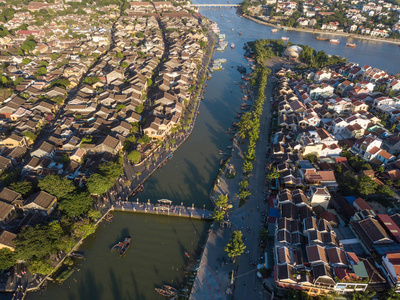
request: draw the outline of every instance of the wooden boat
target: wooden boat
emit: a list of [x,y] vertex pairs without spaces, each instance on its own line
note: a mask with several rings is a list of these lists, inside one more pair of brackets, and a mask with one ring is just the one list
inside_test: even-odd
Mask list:
[[120,249],[120,256],[124,255],[127,251],[129,248],[131,244],[131,237],[126,237],[123,243],[123,244]]
[[82,254],[77,252],[73,252],[72,254],[71,252],[71,256],[75,258],[82,259],[83,259],[86,257]]
[[170,292],[168,291],[163,290],[165,289],[159,288],[155,288],[156,292],[165,297],[171,298],[175,296]]
[[331,43],[338,44],[341,42],[337,39],[330,39],[329,42]]
[[179,292],[178,291],[178,290],[172,287],[164,284],[162,288],[155,288],[156,291],[161,295],[165,297],[171,298],[177,296]]
[[176,295],[180,292],[175,288],[167,285],[163,285],[163,289],[168,291],[174,294],[175,295]]
[[123,244],[122,242],[119,242],[117,243],[112,247],[110,251],[112,252],[112,251],[116,250],[120,251],[121,248]]
[[320,37],[319,36],[315,38],[318,40],[324,41],[328,41],[329,39],[330,38],[326,38]]
[[355,48],[356,46],[356,44],[354,43],[346,43],[346,46],[349,47]]

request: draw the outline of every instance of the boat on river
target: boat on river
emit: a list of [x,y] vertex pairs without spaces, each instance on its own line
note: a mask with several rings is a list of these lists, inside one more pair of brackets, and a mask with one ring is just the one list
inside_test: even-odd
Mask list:
[[124,255],[126,253],[129,248],[131,244],[131,238],[129,235],[123,242],[123,243],[119,251],[120,252],[120,256]]
[[341,42],[337,39],[330,39],[329,42],[331,43],[338,44]]
[[178,290],[173,287],[167,285],[163,285],[163,287],[161,288],[155,288],[156,291],[161,295],[165,297],[171,298],[177,296],[179,292],[178,291]]
[[120,251],[121,248],[123,244],[123,242],[119,242],[115,244],[110,250],[112,252],[116,250]]
[[319,36],[315,38],[317,39],[315,40],[328,41],[329,41],[329,38],[324,38]]
[[282,37],[280,38],[284,41],[289,41],[289,37]]
[[84,255],[78,252],[74,252],[70,254],[72,255],[71,256],[75,258],[82,259],[86,258],[85,257]]
[[233,50],[235,48],[235,44],[233,43],[232,42],[230,46]]
[[346,46],[349,47],[355,48],[356,46],[356,44],[354,43],[346,43]]
[[274,28],[270,30],[272,31],[270,32],[274,33],[278,32],[278,29],[276,28]]

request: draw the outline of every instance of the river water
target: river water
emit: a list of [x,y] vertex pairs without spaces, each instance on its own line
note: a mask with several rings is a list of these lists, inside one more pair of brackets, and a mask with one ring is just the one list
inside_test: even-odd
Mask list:
[[[318,50],[324,50],[329,54],[345,56],[349,60],[363,65],[368,64],[395,73],[400,72],[400,49],[397,45],[359,40],[347,40],[358,44],[356,49],[345,47],[346,38],[340,37],[341,43],[336,44],[315,40],[314,34],[291,31],[280,31],[274,34],[270,33],[271,28],[237,16],[235,8],[209,9],[199,10],[203,15],[218,23],[228,42],[237,44],[235,49],[228,48],[222,53],[216,53],[215,58],[227,58],[225,70],[214,72],[211,80],[207,82],[205,96],[192,134],[186,142],[174,153],[174,157],[145,183],[145,191],[134,197],[142,201],[149,199],[153,202],[161,198],[171,199],[175,204],[194,205],[200,207],[213,208],[207,196],[218,172],[221,157],[218,153],[218,149],[225,149],[230,143],[229,136],[224,132],[229,128],[242,101],[239,86],[233,83],[240,80],[240,75],[236,70],[236,66],[245,64],[242,47],[245,42],[261,38],[280,38],[287,35],[292,43],[307,44]],[[86,260],[80,263],[80,271],[75,273],[61,286],[50,284],[44,295],[28,294],[28,299],[83,299],[163,299],[154,292],[154,287],[164,284],[175,284],[182,281],[182,269],[184,264],[183,249],[193,252],[203,241],[209,225],[205,222],[164,216],[153,216],[128,213],[116,213],[114,223],[101,225],[94,235],[85,240],[81,248],[87,256]],[[126,255],[120,259],[117,254],[109,252],[110,245],[129,234],[133,237],[133,245]],[[194,0],[193,3],[227,3],[220,0]],[[240,29],[242,35],[237,34]]]

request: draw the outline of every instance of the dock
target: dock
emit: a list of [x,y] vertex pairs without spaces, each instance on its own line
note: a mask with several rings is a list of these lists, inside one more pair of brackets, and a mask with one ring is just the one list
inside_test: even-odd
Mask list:
[[118,201],[114,202],[112,206],[112,210],[119,211],[125,211],[139,213],[144,213],[160,215],[166,215],[179,217],[196,218],[194,219],[213,220],[213,212],[205,209],[197,208],[192,205],[192,207],[188,207],[181,205],[171,205],[172,201],[165,199],[160,199],[158,204],[154,204],[149,202],[142,202]]

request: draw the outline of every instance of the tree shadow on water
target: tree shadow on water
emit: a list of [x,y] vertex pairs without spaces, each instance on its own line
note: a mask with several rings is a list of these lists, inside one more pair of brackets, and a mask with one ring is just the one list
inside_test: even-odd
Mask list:
[[[98,300],[102,299],[101,294],[102,296],[103,289],[100,283],[96,281],[95,277],[92,271],[86,271],[84,278],[79,284],[78,289],[78,295],[79,299],[83,300],[87,300],[94,299]],[[74,295],[70,294],[69,298],[74,300],[78,299]]]

